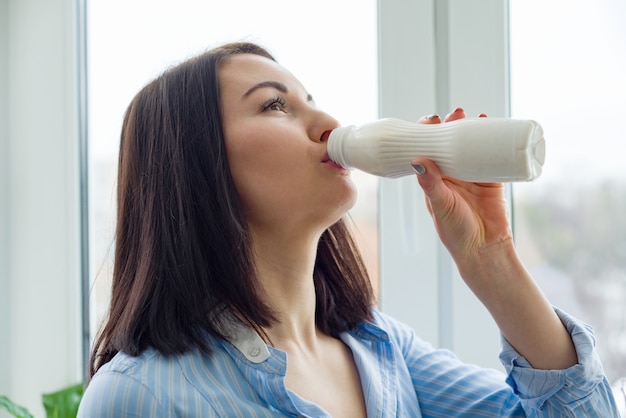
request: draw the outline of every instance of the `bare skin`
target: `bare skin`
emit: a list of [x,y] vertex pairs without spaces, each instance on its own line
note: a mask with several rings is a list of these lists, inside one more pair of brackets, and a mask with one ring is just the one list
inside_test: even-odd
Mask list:
[[277,343],[288,354],[289,368],[286,378],[286,386],[304,398],[320,405],[334,417],[366,417],[365,403],[358,373],[351,352],[348,347],[339,340],[319,333],[313,346],[295,346],[293,341],[288,341]]

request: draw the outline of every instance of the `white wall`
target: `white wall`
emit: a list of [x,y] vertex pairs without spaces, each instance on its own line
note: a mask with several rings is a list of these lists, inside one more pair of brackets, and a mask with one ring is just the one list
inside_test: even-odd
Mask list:
[[44,416],[40,394],[54,391],[81,380],[80,323],[79,235],[76,57],[76,8],[74,0],[2,0],[1,18],[0,81],[3,93],[0,111],[2,147],[0,151],[2,210],[0,214],[2,265],[0,287],[2,346],[0,368],[0,388],[17,402],[28,407],[35,416]]

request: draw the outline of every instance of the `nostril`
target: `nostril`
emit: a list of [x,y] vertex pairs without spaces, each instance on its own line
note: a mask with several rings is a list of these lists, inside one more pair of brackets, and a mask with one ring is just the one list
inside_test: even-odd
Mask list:
[[324,131],[320,138],[320,142],[326,142],[328,139],[332,131],[333,130],[328,130]]

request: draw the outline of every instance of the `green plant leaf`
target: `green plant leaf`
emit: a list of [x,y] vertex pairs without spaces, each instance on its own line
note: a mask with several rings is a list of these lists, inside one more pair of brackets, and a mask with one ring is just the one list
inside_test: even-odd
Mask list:
[[83,394],[84,386],[82,382],[63,389],[56,392],[42,395],[43,404],[45,409],[47,418],[75,418],[77,414],[79,404]]
[[6,396],[0,396],[0,409],[4,409],[8,412],[15,417],[20,418],[33,418],[33,415],[25,408],[21,406],[16,404],[12,401]]

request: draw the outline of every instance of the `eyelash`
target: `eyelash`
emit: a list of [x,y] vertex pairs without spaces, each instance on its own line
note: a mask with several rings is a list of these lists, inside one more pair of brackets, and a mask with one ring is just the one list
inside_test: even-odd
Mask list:
[[262,103],[261,102],[260,109],[261,111],[265,111],[272,110],[271,108],[276,105],[280,106],[281,110],[285,110],[286,106],[286,100],[281,96],[277,95],[272,98]]

